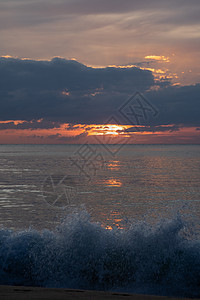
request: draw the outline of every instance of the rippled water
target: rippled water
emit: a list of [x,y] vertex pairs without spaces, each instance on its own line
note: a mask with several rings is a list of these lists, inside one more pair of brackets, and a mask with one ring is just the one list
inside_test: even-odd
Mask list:
[[191,218],[198,223],[200,215],[200,145],[125,145],[119,152],[117,146],[112,145],[108,148],[98,145],[87,146],[73,145],[0,145],[0,225],[17,229],[31,226],[38,229],[43,228],[52,228],[59,223],[60,219],[70,212],[85,207],[94,221],[100,222],[104,227],[109,228],[116,226],[122,228],[126,227],[128,221],[132,218],[136,220],[147,220],[152,223],[163,217],[170,217],[178,211],[187,218]]

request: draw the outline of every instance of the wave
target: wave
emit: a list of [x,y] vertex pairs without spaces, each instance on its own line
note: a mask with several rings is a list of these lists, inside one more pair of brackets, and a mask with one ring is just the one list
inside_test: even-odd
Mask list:
[[174,296],[200,296],[200,241],[197,237],[189,238],[185,234],[189,225],[178,215],[170,220],[161,220],[155,225],[150,225],[144,222],[132,222],[128,229],[117,229],[107,230],[97,223],[91,222],[90,215],[85,211],[69,215],[54,231],[46,230],[39,231],[31,229],[18,231],[13,231],[6,229],[0,229],[0,284],[7,285],[29,285],[33,286],[67,288],[106,290]]

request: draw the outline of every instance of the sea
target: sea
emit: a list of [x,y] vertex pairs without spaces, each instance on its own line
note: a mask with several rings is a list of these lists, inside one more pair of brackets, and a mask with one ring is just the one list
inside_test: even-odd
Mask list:
[[200,297],[200,145],[110,145],[106,144],[96,145],[85,144],[81,145],[0,145],[0,284],[49,287],[104,290],[131,293],[191,297]]

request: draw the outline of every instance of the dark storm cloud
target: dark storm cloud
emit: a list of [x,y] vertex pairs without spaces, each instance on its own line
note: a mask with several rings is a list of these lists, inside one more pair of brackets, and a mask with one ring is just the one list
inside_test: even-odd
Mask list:
[[[108,122],[112,115],[116,116],[118,123],[125,124],[136,124],[128,121],[120,114],[120,108],[126,102],[128,97],[136,90],[143,92],[148,100],[159,112],[156,117],[148,116],[147,120],[140,118],[140,125],[156,126],[169,124],[185,126],[200,126],[200,120],[199,116],[200,108],[200,84],[182,87],[170,86],[166,83],[165,87],[160,88],[160,90],[148,91],[155,84],[153,76],[151,72],[137,68],[107,68],[97,69],[88,67],[75,61],[70,61],[56,58],[51,61],[39,61],[1,58],[0,63],[0,120],[25,120],[27,123],[15,125],[11,123],[7,125],[3,124],[1,126],[6,126],[12,128],[27,129],[31,127],[30,120],[44,119],[42,123],[36,121],[32,121],[32,128],[58,128],[61,123],[82,124],[102,124]],[[70,126],[68,130],[74,126]]]
[[153,101],[154,105],[155,105],[159,112],[158,117],[152,120],[152,124],[155,125],[161,124],[165,125],[172,124],[183,124],[186,126],[200,126],[200,84],[195,85],[179,87],[175,86],[165,88],[158,91],[154,91],[146,93],[149,101]]
[[108,68],[96,69],[88,67],[75,61],[56,58],[51,61],[40,61],[0,58],[0,120],[28,120],[46,118],[69,123],[78,122],[85,123],[89,122],[102,121],[102,115],[106,110],[111,111],[117,102],[135,89],[144,91],[155,84],[153,76],[151,72],[137,68]]
[[0,130],[15,129],[25,130],[30,129],[30,130],[41,129],[48,129],[59,128],[61,124],[59,122],[55,122],[46,120],[33,120],[29,122],[28,121],[24,121],[21,123],[16,124],[13,122],[0,123]]
[[[128,128],[123,131],[123,132],[131,133],[132,132],[173,132],[178,131],[180,130],[179,126],[175,125],[170,125],[172,126],[146,126],[142,127],[138,126],[137,128],[135,127]],[[121,132],[122,132],[122,131],[118,131]]]

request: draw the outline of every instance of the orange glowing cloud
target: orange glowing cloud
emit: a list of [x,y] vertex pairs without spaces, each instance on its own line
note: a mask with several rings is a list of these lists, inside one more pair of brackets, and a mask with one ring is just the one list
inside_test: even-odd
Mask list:
[[145,56],[145,59],[148,59],[160,61],[170,62],[170,61],[169,57],[164,56],[152,55],[149,55]]
[[[174,125],[163,125],[152,127],[127,125],[107,124],[79,124],[73,125],[66,123],[60,124],[54,128],[26,128],[20,125],[26,124],[28,122],[21,120],[0,121],[0,143],[3,144],[46,144],[81,144],[87,142],[93,144],[99,143],[116,144],[129,144],[136,143],[134,144],[146,143],[144,144],[153,143],[200,143],[199,131],[194,127],[178,127]],[[37,122],[42,124],[42,119]],[[12,125],[12,127],[6,127],[6,125]]]

